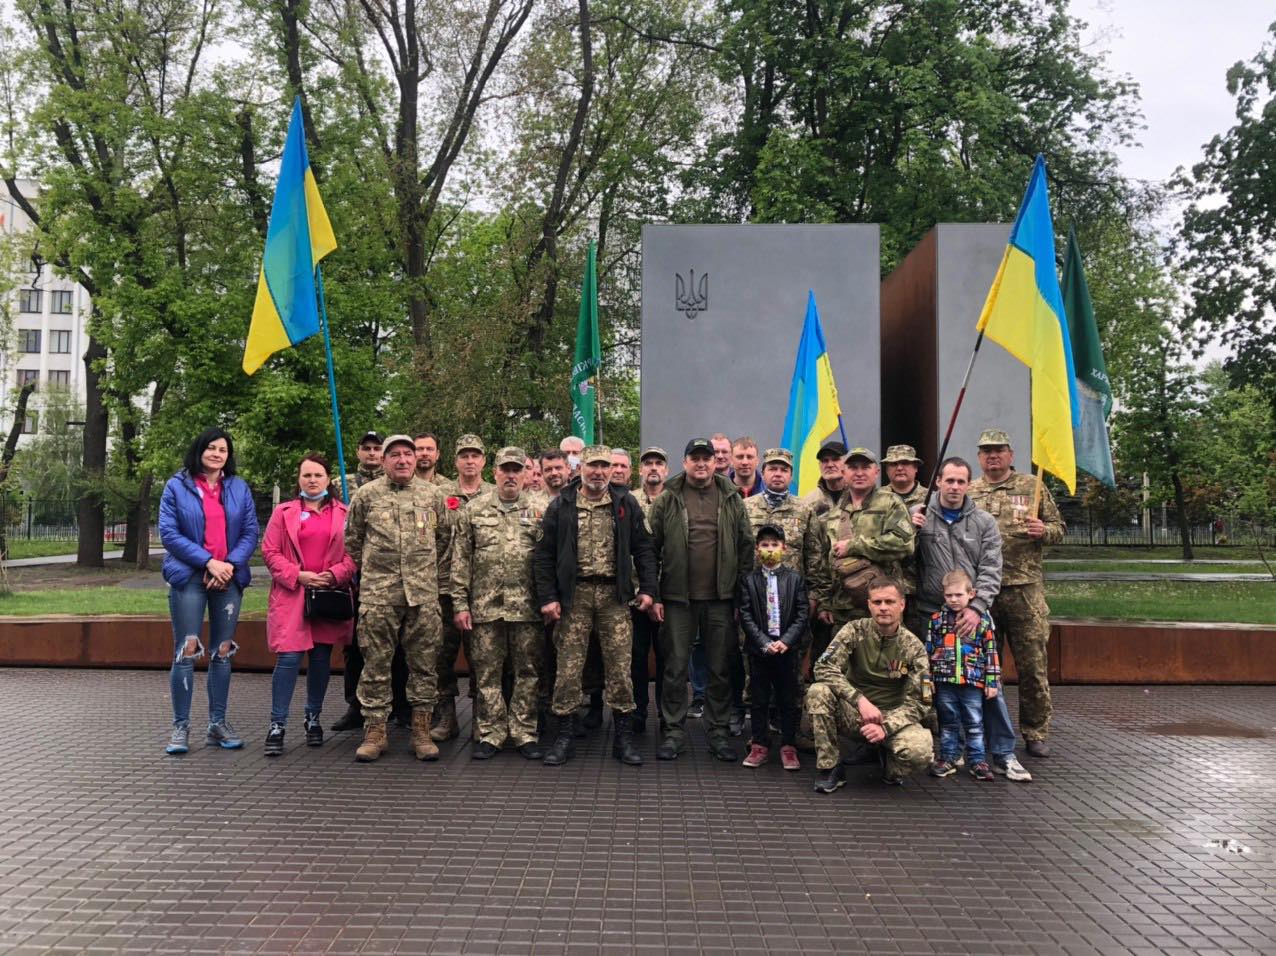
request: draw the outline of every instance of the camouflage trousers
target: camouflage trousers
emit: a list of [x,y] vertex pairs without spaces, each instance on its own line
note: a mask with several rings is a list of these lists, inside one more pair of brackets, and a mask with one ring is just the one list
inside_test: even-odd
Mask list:
[[[841,737],[847,737],[855,744],[861,745],[866,742],[860,733],[861,721],[858,708],[852,705],[849,697],[829,684],[816,681],[807,691],[806,706],[810,715],[817,754],[817,769],[825,771],[837,766],[841,758]],[[885,749],[887,774],[891,776],[907,776],[924,770],[930,764],[933,754],[931,734],[919,724],[911,723],[888,735],[880,746]]]
[[1046,740],[1053,710],[1048,675],[1049,609],[1045,599],[1043,583],[1003,586],[992,607],[992,614],[999,646],[1008,640],[1013,655],[1018,676],[1019,716],[1020,729],[1026,741]]
[[[475,623],[469,643],[472,654],[469,661],[477,688],[476,707],[477,738],[499,748],[508,738],[516,747],[537,740],[538,683],[544,664],[544,629],[540,622],[497,622]],[[511,666],[513,677],[512,692],[507,706],[504,695],[504,677],[507,663]]]
[[578,581],[572,605],[554,629],[557,658],[552,711],[557,716],[573,715],[582,701],[582,678],[591,630],[596,628],[601,649],[604,675],[604,702],[617,714],[628,714],[635,709],[631,674],[632,654],[632,625],[628,606],[617,601],[614,581]]
[[[464,646],[466,659],[469,663],[472,679],[474,666],[471,660],[470,632],[463,632],[455,626],[453,619],[453,602],[449,595],[441,595],[440,600],[442,619],[442,636],[438,669],[439,699],[456,698],[458,695],[458,680],[456,666],[460,649]],[[474,681],[470,680],[470,696],[474,698]]]
[[364,717],[370,720],[385,720],[390,713],[392,700],[391,669],[396,647],[402,645],[408,670],[407,701],[414,708],[432,710],[438,700],[437,666],[442,634],[438,605],[402,606],[361,604],[359,612],[358,627],[359,641],[364,662],[357,693]]

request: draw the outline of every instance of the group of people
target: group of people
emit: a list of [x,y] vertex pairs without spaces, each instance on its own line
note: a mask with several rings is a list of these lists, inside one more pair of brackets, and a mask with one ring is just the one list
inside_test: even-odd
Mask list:
[[[657,759],[675,760],[688,748],[687,720],[704,716],[710,755],[731,763],[742,759],[734,739],[749,731],[744,766],[766,764],[777,733],[781,766],[798,771],[801,751],[815,751],[817,792],[841,788],[846,763],[877,761],[888,784],[920,772],[946,777],[963,764],[977,781],[1032,779],[1015,754],[1016,736],[1000,685],[1000,648],[1010,643],[1019,677],[1020,727],[1029,757],[1047,758],[1051,711],[1041,548],[1062,538],[1064,524],[1047,488],[1015,469],[1010,436],[991,428],[978,441],[978,473],[961,457],[943,461],[933,493],[917,481],[921,461],[910,445],[892,445],[884,456],[829,440],[819,449],[819,485],[803,498],[792,495],[793,453],[721,434],[688,440],[675,475],[663,448],[642,449],[635,489],[629,452],[571,438],[534,456],[515,446],[497,450],[488,483],[486,445],[477,435],[461,435],[454,447],[455,479],[441,475],[439,440],[432,434],[363,435],[348,508],[322,454],[306,455],[297,465],[297,496],[275,508],[261,543],[271,581],[266,636],[277,657],[265,753],[280,754],[302,656],[309,654],[304,724],[307,745],[323,744],[321,717],[333,646],[345,645],[346,712],[332,730],[363,730],[355,759],[374,762],[386,749],[391,724],[408,727],[417,759],[437,760],[440,743],[458,735],[456,665],[463,646],[474,704],[472,757],[490,760],[506,747],[552,767],[573,758],[576,741],[612,713],[614,757],[638,766],[649,713],[657,713]],[[235,474],[232,438],[219,428],[201,433],[163,493],[160,521],[174,633],[172,754],[188,751],[193,662],[206,652],[199,635],[205,610],[210,618],[207,744],[233,749],[244,743],[225,718],[235,626],[259,531],[248,487]]]

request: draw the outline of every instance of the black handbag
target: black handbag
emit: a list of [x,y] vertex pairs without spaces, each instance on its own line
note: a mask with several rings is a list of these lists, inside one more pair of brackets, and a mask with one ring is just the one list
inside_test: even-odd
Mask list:
[[352,594],[348,589],[326,588],[307,588],[304,601],[304,616],[308,619],[314,618],[339,621],[349,620],[354,617],[354,604]]

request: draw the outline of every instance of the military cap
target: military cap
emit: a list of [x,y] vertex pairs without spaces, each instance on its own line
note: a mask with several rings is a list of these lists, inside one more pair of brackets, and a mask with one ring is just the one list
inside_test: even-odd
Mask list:
[[910,445],[901,444],[889,446],[886,455],[881,459],[882,463],[889,464],[893,463],[906,462],[914,463],[919,465],[923,462],[917,455],[915,448]]
[[455,454],[459,455],[462,451],[471,450],[478,451],[481,455],[486,453],[485,445],[479,436],[472,434],[463,434],[457,440],[455,446]]
[[830,455],[841,459],[846,457],[847,451],[845,444],[839,441],[833,440],[824,443],[817,454],[817,460],[822,460]]
[[983,430],[977,442],[978,447],[993,446],[1003,446],[1011,447],[1010,435],[1004,430],[996,428]]
[[686,445],[684,451],[684,457],[689,457],[698,453],[703,453],[712,457],[714,453],[713,446],[709,439],[703,438],[692,438]]
[[384,443],[380,435],[374,431],[368,431],[359,440],[357,444],[359,446],[370,442],[380,445]]
[[639,457],[640,462],[644,461],[649,457],[658,457],[663,461],[668,462],[668,458],[667,454],[663,448],[656,446],[649,446],[642,451]]
[[494,465],[497,467],[504,465],[515,464],[521,468],[526,466],[527,454],[522,448],[515,446],[508,446],[500,449],[496,454]]
[[782,463],[788,465],[791,469],[793,462],[793,457],[792,452],[787,449],[781,448],[772,448],[766,450],[762,460],[764,466],[771,463]]
[[582,464],[602,462],[611,465],[612,450],[610,446],[600,445],[593,445],[586,447],[582,452],[581,459]]
[[785,542],[785,534],[783,529],[780,525],[768,523],[760,526],[755,536],[755,541],[765,536],[770,536],[778,538],[781,542]]
[[395,434],[390,436],[383,442],[383,452],[387,454],[393,446],[400,443],[406,444],[415,452],[415,442],[409,435],[403,434]]
[[850,450],[845,459],[848,462],[855,458],[863,458],[874,464],[878,463],[878,457],[870,450],[863,447],[857,447]]

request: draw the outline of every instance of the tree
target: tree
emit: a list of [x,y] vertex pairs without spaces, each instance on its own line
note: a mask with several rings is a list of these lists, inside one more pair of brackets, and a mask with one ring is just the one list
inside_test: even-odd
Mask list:
[[[1235,63],[1227,74],[1227,91],[1236,98],[1236,124],[1204,145],[1204,159],[1178,180],[1191,201],[1183,216],[1180,253],[1192,289],[1191,316],[1197,323],[1196,354],[1220,338],[1230,353],[1225,366],[1236,386],[1252,384],[1276,407],[1276,284],[1276,26],[1269,28],[1268,41],[1251,61]],[[1275,433],[1268,436],[1267,447],[1276,444]]]

